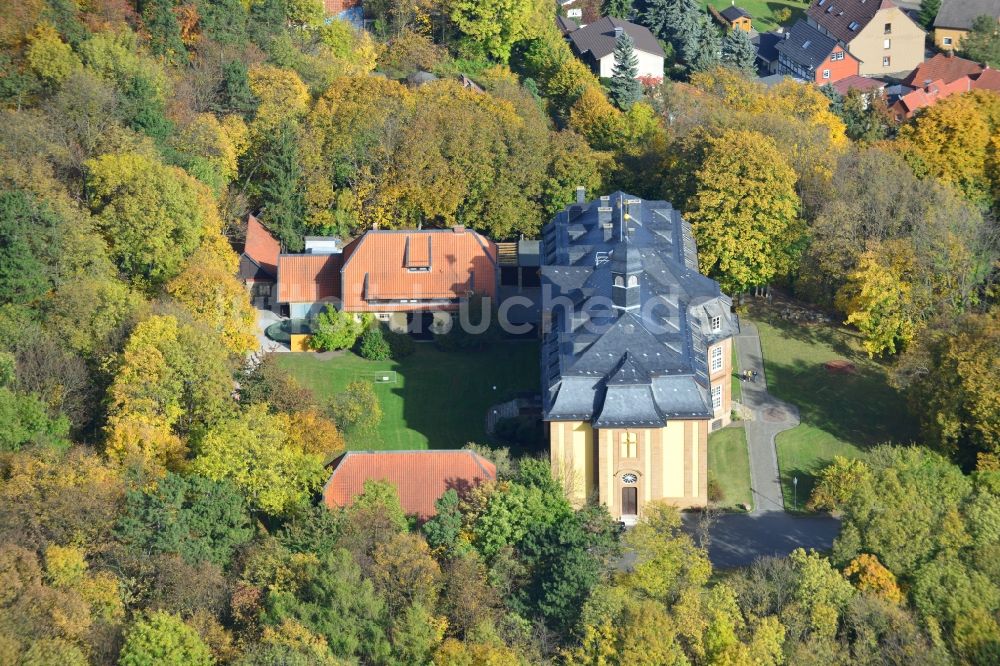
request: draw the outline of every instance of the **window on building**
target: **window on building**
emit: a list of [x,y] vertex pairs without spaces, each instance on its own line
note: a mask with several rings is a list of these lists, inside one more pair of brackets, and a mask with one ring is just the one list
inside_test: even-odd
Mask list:
[[885,23],[884,26],[884,34],[888,34],[887,35],[892,33],[892,24],[890,23]]
[[891,60],[890,56],[884,56],[883,59],[883,67],[889,67],[891,62]]
[[830,70],[828,69],[824,69],[822,75],[824,79],[830,79],[831,77]]
[[722,406],[722,385],[712,386],[712,399],[713,409],[720,409]]
[[721,345],[711,349],[710,356],[710,368],[713,373],[722,369],[723,365],[723,349]]
[[637,433],[627,432],[626,433],[622,433],[620,441],[620,458],[637,458]]
[[628,287],[634,287],[638,285],[638,277],[633,275],[628,277],[627,284]]
[[887,38],[883,40],[883,48],[886,49],[890,49],[891,47],[891,39]]
[[952,38],[948,37],[944,37],[946,38],[943,38],[943,45],[946,46],[950,46],[954,43],[953,42]]
[[849,25],[849,30],[854,31],[856,31],[860,26],[860,24],[856,22],[852,21]]
[[845,55],[843,51],[837,51],[832,53],[830,57],[831,61],[840,61],[844,60]]
[[722,321],[721,316],[713,316],[710,323],[712,332],[717,332],[721,331]]

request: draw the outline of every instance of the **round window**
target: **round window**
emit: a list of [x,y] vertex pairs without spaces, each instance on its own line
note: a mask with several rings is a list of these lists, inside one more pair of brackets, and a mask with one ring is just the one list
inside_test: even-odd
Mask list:
[[633,473],[626,473],[622,475],[622,482],[629,485],[637,483],[637,475]]

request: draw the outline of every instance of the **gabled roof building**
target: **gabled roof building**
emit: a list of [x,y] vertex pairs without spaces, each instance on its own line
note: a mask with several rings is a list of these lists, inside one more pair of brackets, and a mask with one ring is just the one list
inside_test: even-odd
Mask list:
[[842,79],[858,75],[860,62],[842,46],[836,39],[821,32],[804,21],[800,19],[792,28],[783,34],[783,38],[774,46],[778,53],[778,65],[776,73],[783,74],[821,85],[834,83]]
[[977,18],[981,16],[988,16],[1000,22],[1000,0],[942,0],[941,5],[934,21],[934,40],[937,47],[944,50],[953,50],[959,48],[961,40],[968,34]]
[[554,474],[565,482],[575,501],[599,500],[616,516],[629,523],[639,515],[646,502],[663,498],[681,506],[701,506],[707,502],[707,432],[728,422],[730,410],[731,340],[739,328],[728,299],[715,281],[699,274],[696,246],[689,226],[667,201],[646,201],[618,192],[593,202],[571,206],[543,228],[542,284],[545,295],[541,367],[544,418],[547,423]]
[[470,450],[420,450],[416,451],[351,451],[343,454],[330,463],[331,475],[323,489],[323,501],[330,509],[349,506],[363,492],[365,481],[386,481],[396,489],[404,512],[424,521],[436,514],[435,502],[451,488],[461,496],[481,483],[496,480],[496,467],[491,461]]
[[835,39],[860,62],[860,76],[887,76],[907,73],[923,61],[925,33],[910,17],[890,0],[813,0],[806,13],[808,23],[822,33]]
[[571,22],[559,21],[559,27],[567,37],[574,52],[600,77],[608,78],[613,75],[614,61],[613,53],[616,41],[623,32],[632,38],[638,62],[637,78],[646,77],[663,79],[665,54],[657,39],[646,27],[613,17],[604,17],[582,28],[571,29]]

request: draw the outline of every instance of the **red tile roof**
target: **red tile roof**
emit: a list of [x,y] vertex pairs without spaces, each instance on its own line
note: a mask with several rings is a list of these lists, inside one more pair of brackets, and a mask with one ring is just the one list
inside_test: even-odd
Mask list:
[[273,275],[276,275],[278,259],[280,252],[280,244],[253,215],[249,215],[248,220],[244,253],[261,267]]
[[455,488],[460,494],[484,481],[496,479],[496,467],[492,462],[469,450],[425,450],[419,451],[349,452],[330,463],[333,470],[323,491],[324,503],[331,508],[348,506],[362,491],[366,480],[386,481],[396,487],[404,513],[426,519],[436,514],[434,503],[449,489]]
[[984,71],[973,79],[972,86],[973,89],[985,89],[1000,92],[1000,70],[996,70],[991,68],[986,68]]
[[363,5],[362,4],[362,0],[323,0],[324,10],[326,14],[335,16],[346,10]]
[[972,75],[984,71],[978,63],[952,55],[938,54],[923,62],[909,75],[901,83],[911,87],[923,87],[927,81],[935,81],[942,80],[946,83],[951,83],[963,77]]
[[[428,303],[399,303],[406,300],[441,301],[438,306],[445,308],[458,307],[449,301],[467,296],[470,292],[491,297],[495,296],[497,275],[497,249],[495,244],[472,230],[458,227],[453,229],[404,231],[372,230],[344,248],[343,285],[343,306],[346,311],[401,311],[426,309]],[[371,301],[395,301],[380,304]]]
[[880,80],[856,75],[850,75],[831,84],[833,88],[842,95],[846,95],[850,90],[855,89],[865,92],[886,87],[885,82]]
[[340,273],[342,262],[342,254],[286,254],[278,256],[278,303],[309,303],[340,297]]

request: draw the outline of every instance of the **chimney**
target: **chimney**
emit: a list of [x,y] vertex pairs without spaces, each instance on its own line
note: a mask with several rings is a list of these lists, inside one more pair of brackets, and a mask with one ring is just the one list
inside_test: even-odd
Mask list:
[[616,26],[618,25],[614,26],[614,33],[616,41],[622,34],[623,34],[624,30],[622,26]]
[[609,206],[605,206],[603,205],[598,208],[598,221],[602,226],[611,224],[612,208]]
[[457,234],[461,234],[465,232],[466,227],[463,225],[454,225],[453,228],[453,232]]
[[576,186],[576,203],[581,205],[586,203],[586,192],[585,187],[581,186]]

